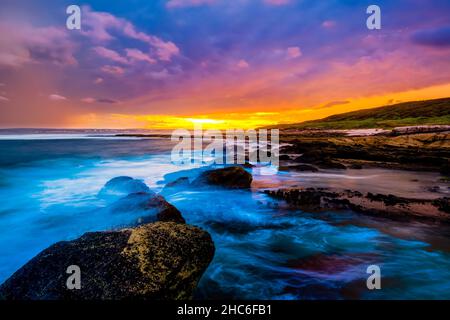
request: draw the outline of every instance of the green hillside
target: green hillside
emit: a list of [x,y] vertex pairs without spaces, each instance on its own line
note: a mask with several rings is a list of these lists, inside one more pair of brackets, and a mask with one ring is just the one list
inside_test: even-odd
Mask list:
[[422,125],[450,125],[450,98],[442,98],[442,99],[408,102],[392,105],[334,115],[323,119],[294,124],[278,125],[277,128],[288,129],[352,129],[375,128],[390,128],[403,126]]

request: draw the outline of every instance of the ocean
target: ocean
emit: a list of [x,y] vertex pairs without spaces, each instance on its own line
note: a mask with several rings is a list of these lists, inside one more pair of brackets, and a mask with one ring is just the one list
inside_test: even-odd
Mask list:
[[[450,299],[450,227],[421,222],[395,221],[383,218],[370,217],[351,212],[304,212],[281,206],[262,192],[266,189],[292,186],[339,187],[353,190],[391,193],[401,196],[433,198],[448,195],[448,186],[439,181],[439,174],[381,169],[347,170],[327,170],[317,173],[298,173],[278,172],[257,168],[252,171],[254,178],[252,191],[211,189],[205,190],[185,190],[165,195],[166,199],[180,210],[188,223],[203,228],[211,234],[216,246],[216,253],[213,261],[200,281],[195,297],[199,299],[233,298],[244,299]],[[0,283],[41,251],[55,242],[77,238],[86,232],[116,229],[134,225],[139,214],[133,206],[122,212],[110,209],[111,203],[97,195],[106,182],[117,176],[128,176],[142,180],[154,191],[161,192],[166,182],[181,176],[187,176],[192,179],[206,168],[196,165],[176,165],[171,162],[170,152],[174,144],[164,132],[138,132],[154,135],[150,137],[118,137],[114,135],[137,132],[106,130],[55,130],[36,129],[0,131]],[[370,291],[365,287],[368,265],[380,265],[382,277],[382,289]],[[440,186],[440,193],[428,191],[431,186]]]

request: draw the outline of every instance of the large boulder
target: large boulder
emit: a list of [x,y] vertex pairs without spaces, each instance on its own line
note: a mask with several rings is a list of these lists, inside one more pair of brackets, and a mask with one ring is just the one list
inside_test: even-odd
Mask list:
[[[208,233],[196,227],[168,222],[158,222],[131,229],[125,229],[118,231],[88,233],[76,240],[56,243],[36,256],[0,286],[0,299],[11,300],[108,300],[131,299],[190,299],[199,279],[214,256],[214,245]],[[66,271],[70,265],[78,265],[81,271],[81,289],[68,289],[66,283],[69,276]]]
[[195,187],[214,186],[218,186],[226,188],[235,189],[248,189],[251,187],[252,179],[252,175],[240,166],[233,166],[220,169],[210,170],[204,172],[192,182],[191,186]]

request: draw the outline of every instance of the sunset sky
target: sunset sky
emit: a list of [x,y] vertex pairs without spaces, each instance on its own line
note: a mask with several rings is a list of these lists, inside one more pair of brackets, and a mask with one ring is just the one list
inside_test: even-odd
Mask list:
[[[320,1],[314,0],[106,0],[77,1],[43,0],[38,1],[2,0],[0,4],[0,127],[93,128],[178,128],[200,123],[205,127],[228,128],[245,128],[315,119],[338,113],[406,101],[450,96],[450,0],[379,0],[375,1],[341,0]],[[72,3],[82,6],[81,30],[66,30],[66,7]],[[382,12],[382,30],[368,30],[366,26],[366,7],[371,4],[380,5]]]

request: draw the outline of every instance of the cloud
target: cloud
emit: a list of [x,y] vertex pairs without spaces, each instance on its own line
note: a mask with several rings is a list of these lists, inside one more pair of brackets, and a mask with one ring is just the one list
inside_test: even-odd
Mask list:
[[327,21],[323,21],[321,25],[324,28],[330,29],[335,27],[336,25],[336,21],[332,20],[325,20]]
[[6,23],[0,23],[0,32],[2,35],[0,38],[0,65],[12,67],[20,67],[27,63],[38,63],[49,62],[58,65],[75,65],[77,62],[73,55],[75,49],[75,45],[70,39],[65,29],[54,27],[35,27],[25,24]]
[[164,69],[160,71],[153,71],[148,73],[147,75],[151,78],[155,80],[162,80],[166,79],[170,77],[170,73],[166,70],[168,69]]
[[270,5],[279,6],[286,5],[290,3],[292,1],[290,0],[264,0],[265,3]]
[[98,46],[91,49],[95,52],[100,56],[104,58],[108,59],[112,61],[124,64],[128,64],[128,60],[124,57],[123,58],[120,54],[113,50]]
[[67,100],[67,98],[63,96],[56,94],[50,94],[48,98],[53,101],[62,101]]
[[97,102],[101,103],[110,104],[114,104],[120,102],[118,101],[113,99],[103,98],[99,98],[101,99],[97,99]]
[[249,63],[245,60],[241,59],[243,60],[237,61],[239,62],[235,65],[239,68],[244,69],[249,68]]
[[436,47],[446,47],[450,46],[450,25],[445,27],[439,28],[426,30],[422,30],[417,32],[412,35],[412,42],[422,45]]
[[89,97],[81,99],[82,102],[87,103],[93,103],[97,100],[96,99]]
[[177,8],[192,7],[206,5],[212,4],[217,1],[215,0],[169,0],[166,5],[166,7],[170,9]]
[[4,102],[11,101],[9,99],[3,96],[0,96],[0,101]]
[[289,59],[295,59],[302,56],[302,52],[300,48],[298,47],[289,47],[286,51],[286,58]]
[[100,77],[98,77],[94,80],[94,84],[100,84],[104,82],[104,79]]
[[84,21],[87,30],[83,31],[84,34],[95,41],[106,42],[114,39],[114,36],[109,32],[113,30],[114,32],[135,40],[138,40],[149,45],[150,49],[155,51],[157,57],[162,61],[171,61],[172,57],[178,55],[180,52],[179,48],[171,41],[165,41],[156,36],[138,31],[132,23],[124,19],[115,17],[115,16],[109,13],[92,11],[88,6],[83,7]]
[[89,97],[81,99],[82,102],[91,104],[92,103],[96,103],[113,104],[120,102],[118,101],[113,99],[103,98],[96,98]]
[[114,75],[121,75],[125,73],[125,71],[122,67],[109,65],[106,65],[101,68],[101,69],[103,72]]
[[156,60],[152,58],[148,55],[141,51],[137,49],[125,49],[127,57],[135,61],[143,61],[152,64],[156,63]]

